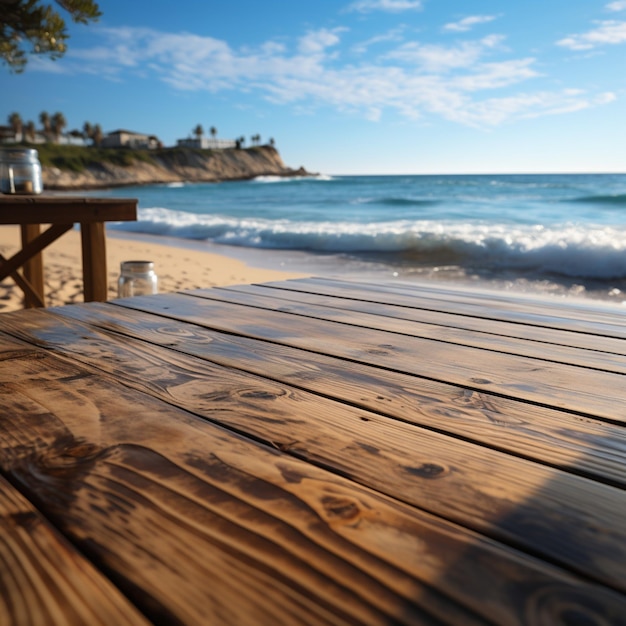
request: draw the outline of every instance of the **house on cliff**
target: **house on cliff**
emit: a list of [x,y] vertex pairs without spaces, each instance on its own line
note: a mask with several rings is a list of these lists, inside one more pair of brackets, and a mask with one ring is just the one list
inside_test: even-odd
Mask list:
[[227,149],[236,147],[236,141],[228,139],[218,139],[214,138],[201,137],[199,138],[189,138],[177,140],[177,147],[203,149]]
[[42,144],[47,142],[48,138],[40,131],[29,132],[24,129],[20,132],[16,133],[12,126],[0,126],[0,144],[15,144],[22,141],[26,141],[31,144]]
[[107,134],[103,138],[100,144],[101,147],[110,148],[118,148],[123,147],[139,149],[155,149],[163,146],[157,136],[143,134],[127,130],[120,129]]

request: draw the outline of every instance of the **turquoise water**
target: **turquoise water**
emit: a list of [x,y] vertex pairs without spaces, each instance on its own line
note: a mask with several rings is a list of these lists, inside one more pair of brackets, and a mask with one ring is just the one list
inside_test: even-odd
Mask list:
[[626,285],[626,175],[536,175],[448,176],[348,176],[284,179],[266,176],[250,181],[213,184],[173,184],[114,189],[105,193],[114,196],[139,198],[139,221],[114,225],[116,229],[245,248],[302,251],[355,267],[385,269],[407,277],[446,273],[457,276],[575,286],[616,294]]

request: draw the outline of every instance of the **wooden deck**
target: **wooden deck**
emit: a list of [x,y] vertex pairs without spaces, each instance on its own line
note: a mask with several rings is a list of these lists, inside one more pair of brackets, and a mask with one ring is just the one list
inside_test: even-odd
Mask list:
[[327,279],[307,279],[0,314],[0,625],[36,624],[375,624],[626,625],[626,308],[409,284],[368,284]]

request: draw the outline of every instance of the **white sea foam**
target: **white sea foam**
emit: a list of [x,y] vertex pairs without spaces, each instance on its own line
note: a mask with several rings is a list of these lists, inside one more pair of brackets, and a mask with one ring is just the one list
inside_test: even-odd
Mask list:
[[286,182],[291,179],[286,177],[282,177],[273,175],[266,175],[264,176],[258,176],[253,179],[252,178],[252,182],[263,183],[275,183]]
[[559,224],[550,226],[488,223],[474,223],[467,221],[397,220],[387,222],[327,221],[292,221],[288,219],[268,219],[225,217],[217,215],[198,215],[161,208],[141,209],[138,221],[120,223],[112,226],[117,229],[249,247],[272,249],[288,249],[351,254],[383,254],[388,262],[422,265],[437,265],[449,263],[493,270],[512,270],[539,273],[554,273],[565,276],[603,279],[626,278],[626,225],[594,225]]
[[252,182],[263,183],[283,183],[303,180],[310,181],[332,181],[333,177],[323,174],[317,174],[319,175],[301,176],[278,176],[272,175],[262,176],[258,176],[252,179]]

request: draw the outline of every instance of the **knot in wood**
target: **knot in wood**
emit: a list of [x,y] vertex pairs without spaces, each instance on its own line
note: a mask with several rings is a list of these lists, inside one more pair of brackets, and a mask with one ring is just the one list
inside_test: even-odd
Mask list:
[[278,391],[274,391],[267,389],[250,389],[241,391],[238,395],[243,398],[255,400],[274,400],[279,397],[286,395],[286,392],[283,390]]
[[449,469],[442,465],[434,463],[423,463],[422,465],[411,467],[405,467],[405,470],[412,475],[427,479],[434,479],[443,477],[449,473]]
[[327,519],[331,522],[337,521],[348,522],[355,522],[360,516],[361,510],[357,502],[347,497],[330,496],[326,496],[321,500]]
[[176,326],[162,326],[156,329],[156,331],[159,335],[174,336],[178,338],[181,337],[187,338],[188,337],[193,337],[194,333],[187,329]]

